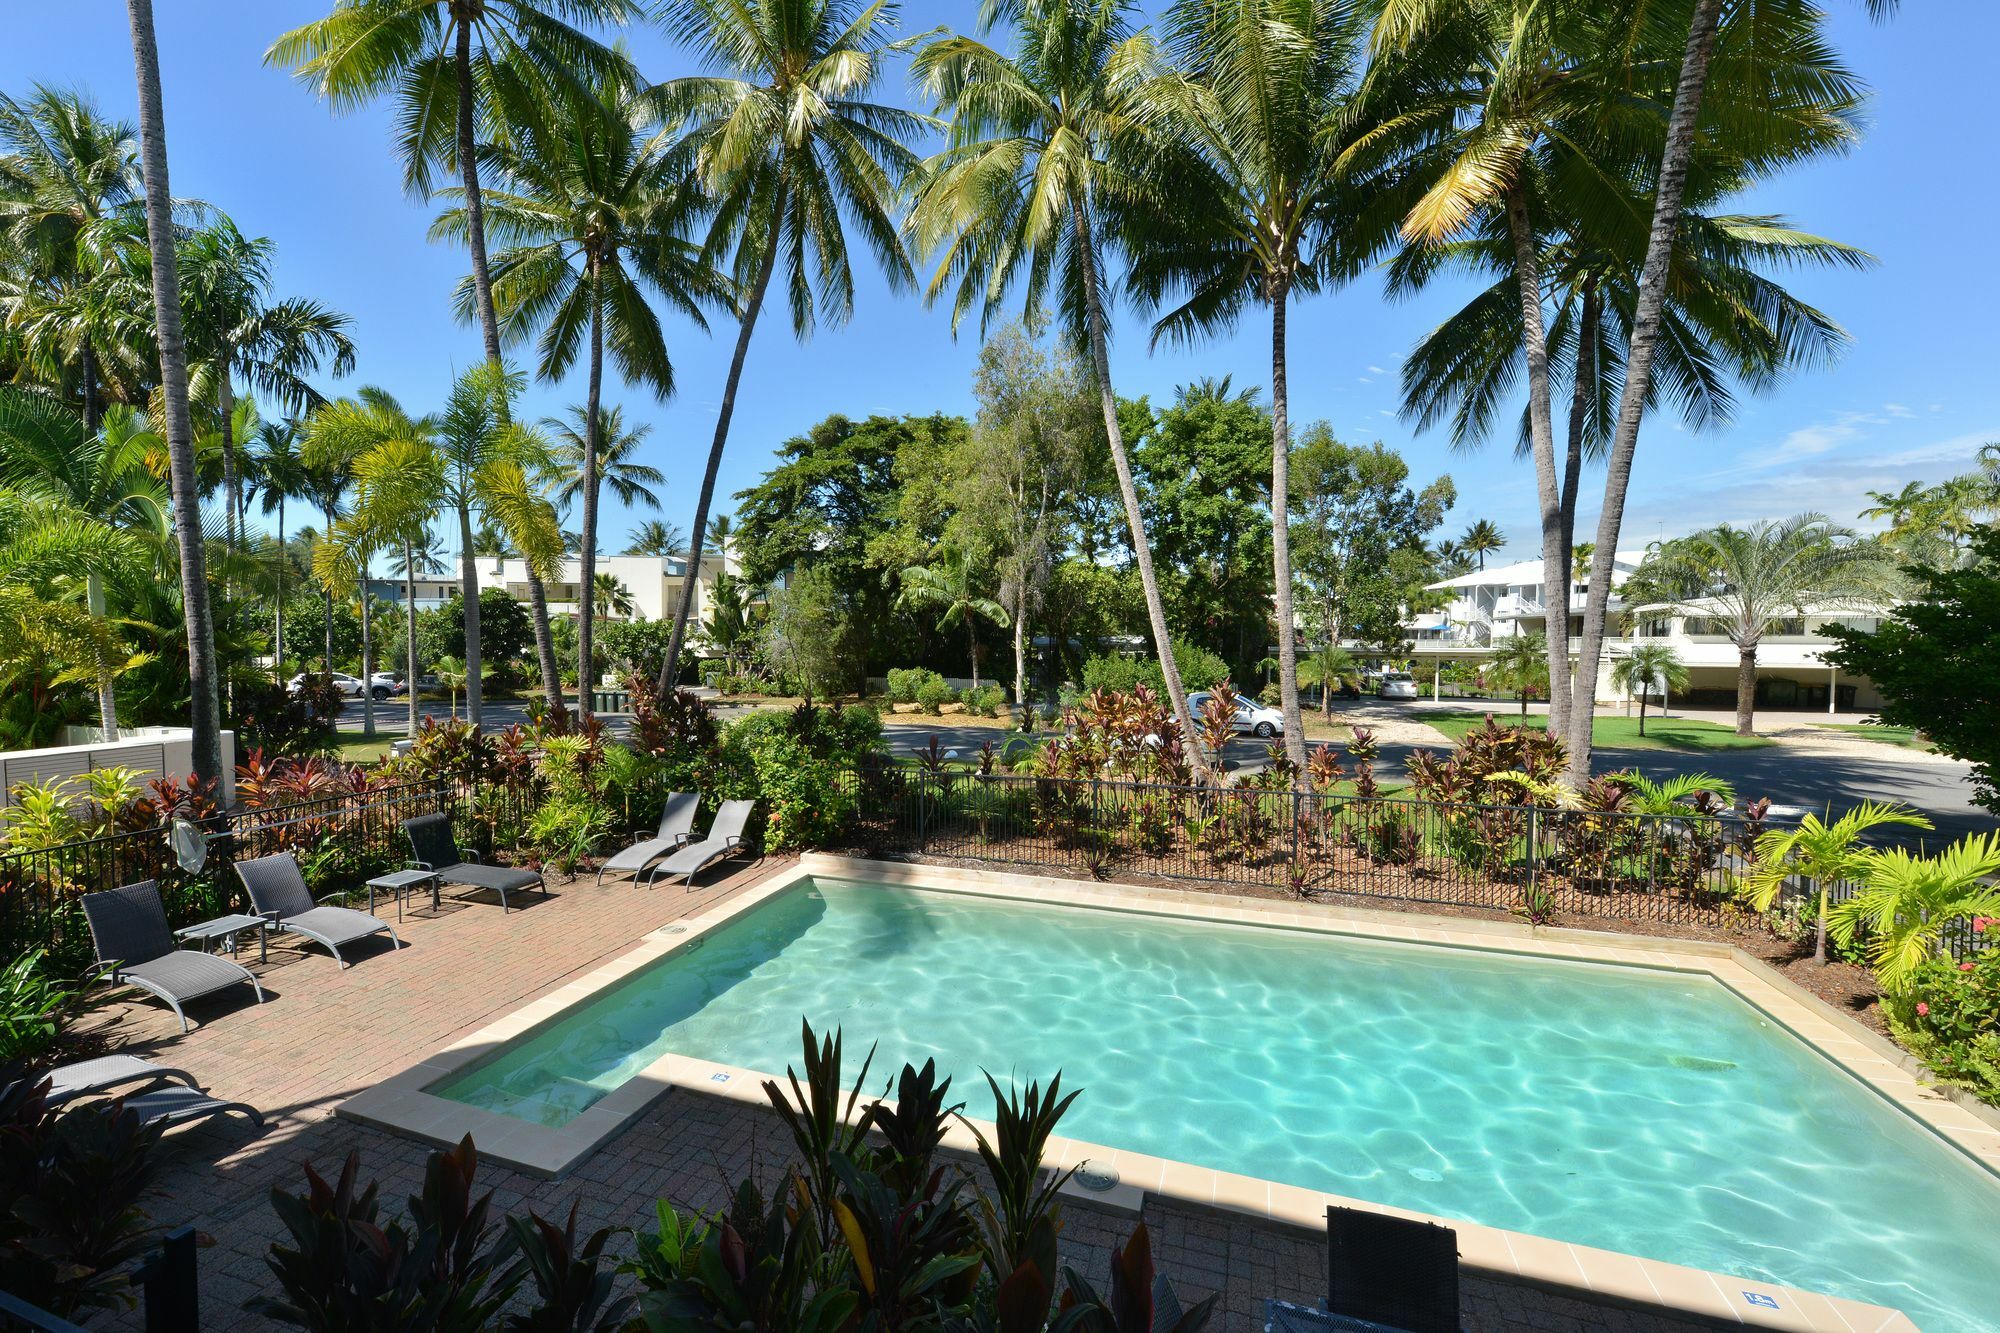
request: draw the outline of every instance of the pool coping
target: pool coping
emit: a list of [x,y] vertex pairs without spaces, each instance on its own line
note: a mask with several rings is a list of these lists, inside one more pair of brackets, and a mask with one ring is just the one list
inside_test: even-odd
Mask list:
[[[886,862],[814,853],[715,905],[645,935],[619,956],[340,1103],[335,1114],[405,1136],[449,1146],[470,1133],[485,1158],[534,1176],[560,1179],[670,1091],[681,1089],[768,1108],[762,1084],[774,1075],[667,1053],[562,1127],[547,1127],[438,1096],[426,1090],[511,1043],[559,1021],[574,1007],[665,957],[699,945],[707,933],[817,874],[1009,900],[1064,904],[1107,910],[1705,974],[1984,1168],[2000,1176],[2000,1128],[1920,1080],[1897,1048],[1730,944],[1530,926],[1520,922],[1444,917],[906,862]],[[1611,1301],[1764,1328],[1856,1333],[1916,1327],[1894,1310],[1176,1162],[1060,1136],[1049,1143],[1048,1164],[1059,1170],[1087,1161],[1112,1170],[1118,1181],[1109,1191],[1065,1187],[1081,1201],[1137,1212],[1148,1193],[1173,1202],[1240,1213],[1290,1226],[1323,1230],[1329,1204],[1436,1222],[1456,1229],[1463,1264],[1494,1276]],[[991,1124],[978,1120],[949,1127],[945,1148],[966,1155]]]

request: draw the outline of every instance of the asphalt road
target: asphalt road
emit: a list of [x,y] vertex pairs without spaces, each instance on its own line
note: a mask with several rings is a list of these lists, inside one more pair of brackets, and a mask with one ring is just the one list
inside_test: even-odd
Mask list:
[[[1633,769],[1655,780],[1701,770],[1731,783],[1745,800],[1766,796],[1789,813],[1844,808],[1865,799],[1902,802],[1928,815],[1937,829],[1926,841],[1946,840],[1995,828],[1995,817],[1973,804],[1968,765],[1906,755],[1892,746],[1856,742],[1850,755],[1808,751],[1781,742],[1759,748],[1697,752],[1645,749],[1598,749],[1595,766],[1599,772]],[[885,718],[885,732],[891,747],[902,754],[923,750],[935,735],[940,745],[970,760],[988,740],[1001,744],[1008,733],[993,728],[951,724],[950,719]],[[1236,769],[1255,769],[1265,758],[1267,744],[1245,736],[1230,746],[1224,757]],[[377,729],[391,737],[403,734],[407,705],[399,698],[377,705]],[[1421,746],[1384,743],[1377,774],[1400,775],[1409,756]],[[484,709],[488,727],[503,727],[528,720],[520,703],[489,703]],[[343,730],[360,728],[361,703],[349,700],[339,720]],[[423,712],[443,718],[450,710],[446,701],[424,701]],[[608,717],[613,734],[623,733],[626,718]],[[749,709],[724,708],[723,717],[741,716]]]

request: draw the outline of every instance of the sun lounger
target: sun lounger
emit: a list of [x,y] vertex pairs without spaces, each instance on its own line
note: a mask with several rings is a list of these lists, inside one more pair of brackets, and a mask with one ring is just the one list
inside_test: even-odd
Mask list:
[[246,1103],[221,1100],[191,1088],[170,1087],[123,1098],[124,1109],[139,1115],[143,1123],[171,1126],[230,1112],[245,1114],[258,1129],[264,1124],[260,1111]]
[[211,954],[176,948],[155,881],[147,880],[132,885],[82,895],[81,901],[100,964],[108,968],[108,980],[144,989],[166,1002],[173,1010],[184,1032],[189,1027],[182,1007],[184,1003],[246,981],[253,986],[259,1003],[265,998],[254,975],[235,962]]
[[398,949],[401,941],[390,924],[368,913],[341,907],[316,905],[293,853],[281,853],[236,863],[236,870],[258,915],[270,918],[273,926],[284,932],[297,934],[326,946],[343,969],[349,965],[340,952],[340,947],[385,931]]
[[412,848],[415,868],[433,872],[442,883],[493,890],[498,896],[504,911],[508,910],[507,892],[546,888],[543,878],[538,872],[480,864],[458,848],[448,815],[434,814],[415,817],[402,822]]
[[656,861],[679,849],[691,839],[693,823],[700,803],[697,794],[676,792],[669,795],[665,803],[656,836],[628,847],[609,859],[601,866],[598,878],[599,885],[607,873],[628,873],[635,879]]
[[47,1073],[50,1086],[46,1099],[50,1105],[57,1105],[75,1098],[136,1082],[161,1082],[178,1080],[193,1089],[196,1081],[185,1071],[158,1065],[134,1055],[118,1054],[76,1062],[54,1068]]
[[706,837],[680,849],[653,868],[648,883],[656,883],[661,876],[681,876],[691,888],[694,876],[714,861],[730,854],[744,846],[744,831],[756,804],[753,800],[735,800],[723,802]]

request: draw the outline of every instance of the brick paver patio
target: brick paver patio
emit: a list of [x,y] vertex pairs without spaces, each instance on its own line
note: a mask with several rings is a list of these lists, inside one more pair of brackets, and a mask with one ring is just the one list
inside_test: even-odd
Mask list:
[[[215,1242],[200,1253],[204,1329],[262,1326],[242,1309],[246,1299],[275,1289],[264,1256],[281,1229],[268,1201],[273,1184],[298,1188],[304,1161],[330,1175],[353,1150],[393,1214],[419,1186],[428,1146],[334,1117],[333,1107],[350,1095],[618,954],[650,930],[733,894],[781,867],[768,861],[732,871],[696,892],[576,879],[506,915],[489,899],[447,900],[441,913],[413,913],[397,924],[408,947],[392,952],[386,939],[345,951],[355,964],[343,971],[323,952],[273,938],[268,965],[244,959],[260,976],[269,999],[196,1001],[194,1031],[182,1036],[163,1005],[133,1002],[108,1005],[85,1022],[122,1049],[186,1068],[214,1094],[255,1104],[268,1118],[262,1134],[235,1118],[170,1133],[150,1212],[160,1226],[193,1225]],[[658,1198],[706,1211],[723,1205],[727,1184],[753,1170],[777,1181],[790,1151],[775,1115],[677,1091],[564,1181],[550,1183],[492,1167],[481,1171],[500,1208],[560,1217],[577,1200],[583,1227],[650,1225]],[[1270,1295],[1308,1303],[1325,1293],[1325,1236],[1148,1198],[1145,1213],[1158,1261],[1187,1298],[1223,1291],[1222,1316],[1210,1328],[1240,1333],[1261,1329],[1262,1301]],[[1701,1326],[1507,1283],[1467,1278],[1462,1315],[1468,1330],[1666,1330]],[[1131,1216],[1073,1201],[1066,1205],[1065,1259],[1102,1284],[1110,1252],[1132,1230]]]

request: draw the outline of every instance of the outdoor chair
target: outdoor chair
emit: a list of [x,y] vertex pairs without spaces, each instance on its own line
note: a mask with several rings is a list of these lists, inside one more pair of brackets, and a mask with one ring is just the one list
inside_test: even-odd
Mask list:
[[236,863],[235,867],[257,914],[269,918],[275,928],[325,945],[343,969],[350,965],[340,954],[340,947],[379,933],[388,932],[395,947],[401,948],[399,936],[387,922],[367,913],[342,907],[316,905],[294,854],[280,853]]
[[132,885],[81,895],[81,901],[100,965],[108,969],[108,981],[135,986],[165,1001],[173,1010],[184,1032],[189,1029],[182,1004],[245,981],[252,985],[259,1003],[265,998],[254,974],[235,962],[203,952],[176,948],[155,881],[147,880]]
[[650,886],[663,876],[682,876],[686,884],[692,889],[695,875],[714,861],[729,855],[745,845],[744,831],[757,803],[752,800],[731,800],[722,803],[704,840],[686,845],[655,866],[647,880]]
[[414,867],[433,873],[442,883],[493,890],[498,896],[504,912],[508,910],[507,894],[512,891],[547,888],[542,875],[534,871],[481,864],[458,847],[449,817],[442,814],[430,814],[403,820],[403,828],[412,848]]
[[699,807],[699,795],[676,792],[668,796],[664,805],[656,836],[632,845],[605,861],[600,869],[597,882],[601,885],[606,873],[628,873],[634,880],[657,860],[679,849],[691,839],[693,823]]
[[1366,1211],[1330,1206],[1327,1211],[1329,1250],[1329,1313],[1415,1333],[1456,1333],[1459,1328],[1459,1261],[1455,1230],[1435,1224]]
[[50,1085],[45,1101],[51,1106],[130,1083],[178,1081],[190,1088],[196,1088],[195,1080],[186,1071],[159,1065],[130,1054],[117,1054],[70,1063],[51,1069],[46,1076]]

